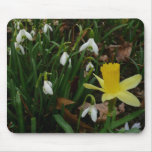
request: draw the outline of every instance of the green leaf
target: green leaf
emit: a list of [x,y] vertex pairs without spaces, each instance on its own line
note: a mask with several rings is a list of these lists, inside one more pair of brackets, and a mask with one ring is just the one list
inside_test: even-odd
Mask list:
[[144,111],[144,109],[140,110],[139,110],[128,115],[118,120],[112,122],[111,127],[111,129],[114,129],[126,123],[127,122],[131,121],[132,120],[141,115]]
[[18,120],[19,130],[20,133],[23,133],[25,129],[24,128],[24,121],[23,112],[22,105],[20,97],[19,90],[16,95],[16,111]]
[[33,117],[31,119],[31,131],[32,133],[36,133],[36,119],[37,118]]
[[72,128],[63,118],[60,114],[57,114],[53,115],[54,118],[60,127],[67,133],[73,133],[74,132]]

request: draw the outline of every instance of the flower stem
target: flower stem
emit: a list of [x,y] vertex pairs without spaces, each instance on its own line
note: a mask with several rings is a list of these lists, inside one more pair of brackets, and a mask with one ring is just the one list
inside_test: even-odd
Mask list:
[[108,106],[108,116],[112,116],[113,112],[115,108],[115,103],[116,105],[117,98],[113,98],[115,99],[110,100]]

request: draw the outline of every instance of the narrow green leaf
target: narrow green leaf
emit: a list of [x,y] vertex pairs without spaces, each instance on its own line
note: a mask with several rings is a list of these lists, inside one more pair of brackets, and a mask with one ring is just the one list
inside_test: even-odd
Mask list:
[[60,127],[67,133],[73,133],[74,132],[72,128],[63,118],[60,114],[57,114],[53,115],[54,118]]
[[18,121],[19,128],[19,132],[22,133],[25,131],[24,126],[24,121],[23,112],[22,105],[19,92],[17,92],[16,97],[16,110]]
[[144,111],[144,109],[140,110],[139,110],[128,115],[118,120],[112,122],[111,127],[111,129],[114,129],[126,123],[127,122],[131,121],[132,120],[141,115]]
[[37,118],[33,117],[31,119],[31,131],[32,133],[36,133],[36,119]]

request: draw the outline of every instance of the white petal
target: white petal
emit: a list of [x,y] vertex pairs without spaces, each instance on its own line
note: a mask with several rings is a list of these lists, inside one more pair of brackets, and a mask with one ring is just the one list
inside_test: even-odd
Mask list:
[[28,40],[32,41],[32,37],[31,34],[26,31],[25,30],[25,35],[27,39],[28,37]]
[[43,30],[44,33],[46,33],[48,28],[48,26],[49,25],[45,24]]
[[19,48],[19,44],[16,42],[14,43],[15,49]]
[[125,130],[129,130],[129,126],[127,121],[125,124]]
[[43,90],[45,94],[48,94],[53,95],[53,91],[50,85],[51,84],[47,82],[49,81],[44,81]]
[[86,67],[86,71],[89,71],[92,67],[94,72],[95,71],[94,66],[91,62],[89,62]]
[[89,40],[89,44],[92,48],[91,52],[94,52],[97,56],[99,51],[98,47],[93,38],[90,38]]
[[52,27],[49,25],[48,24],[48,28],[51,30],[49,31],[53,31]]
[[43,90],[44,94],[47,94],[47,92],[44,87],[43,85]]
[[35,31],[33,30],[30,32],[32,36],[35,36]]
[[62,64],[64,66],[65,65],[67,60],[69,56],[67,52],[64,52],[61,57],[60,60],[60,64]]
[[136,128],[140,129],[141,128],[141,124],[140,123],[137,123],[133,124],[132,128]]
[[22,31],[20,30],[16,38],[16,40],[19,44],[22,40]]
[[80,48],[79,51],[80,52],[84,50],[88,47],[89,47],[89,42],[84,43]]
[[89,107],[87,108],[82,112],[81,116],[82,118],[86,116],[86,115],[89,111]]
[[50,87],[52,87],[52,83],[50,81],[46,81]]
[[97,118],[97,110],[95,106],[92,106],[91,109],[90,113],[91,111],[91,117],[92,121],[96,122]]
[[68,68],[71,68],[72,67],[71,63],[71,59],[70,57],[69,62]]
[[21,52],[24,56],[25,52],[24,49],[22,45],[19,45],[19,47],[21,51]]

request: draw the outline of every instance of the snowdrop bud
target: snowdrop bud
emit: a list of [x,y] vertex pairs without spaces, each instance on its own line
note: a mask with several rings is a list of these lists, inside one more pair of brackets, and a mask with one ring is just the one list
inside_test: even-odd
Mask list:
[[89,62],[86,67],[86,71],[88,72],[92,67],[94,72],[95,71],[94,64],[93,66],[92,62]]
[[90,51],[95,53],[97,56],[99,51],[98,47],[93,38],[90,38],[89,40],[80,47],[79,52],[80,52],[86,49],[91,47]]
[[[61,57],[60,60],[60,64],[62,64],[64,66],[65,65],[67,60],[69,57],[68,53],[66,52],[64,52]],[[69,59],[69,66],[71,66],[71,59]]]
[[45,24],[43,28],[43,32],[45,33],[49,30],[48,29],[52,32],[53,30],[51,26],[47,24]]
[[43,92],[46,94],[53,95],[52,84],[50,81],[45,80],[44,83],[43,88]]

